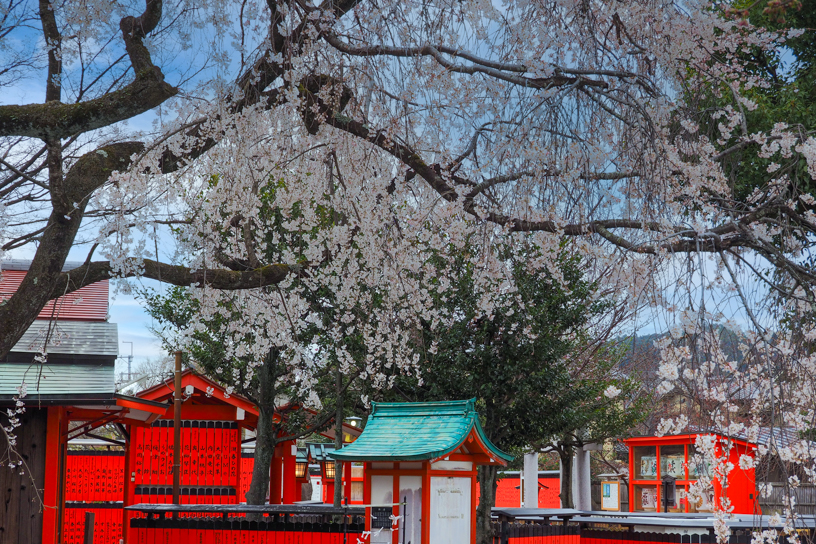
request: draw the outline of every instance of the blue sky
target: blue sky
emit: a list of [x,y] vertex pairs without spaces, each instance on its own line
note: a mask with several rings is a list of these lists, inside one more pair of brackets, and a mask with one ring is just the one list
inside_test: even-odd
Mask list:
[[[117,362],[116,372],[127,372],[127,357],[131,352],[131,345],[123,342],[133,342],[133,368],[138,368],[139,364],[149,358],[154,359],[165,355],[159,342],[150,331],[153,319],[143,310],[141,303],[131,295],[116,292],[118,282],[111,283],[111,291],[109,311],[111,322],[118,324],[120,358]],[[40,80],[20,79],[13,85],[2,86],[3,92],[0,98],[0,103],[36,103],[44,100],[44,86]],[[157,115],[153,110],[130,119],[126,122],[128,129],[138,131],[149,131]],[[36,248],[32,246],[18,249],[5,254],[3,258],[32,260]],[[68,257],[67,261],[84,261],[90,246],[83,245],[72,249]],[[147,286],[155,287],[159,284],[150,280],[140,280]]]

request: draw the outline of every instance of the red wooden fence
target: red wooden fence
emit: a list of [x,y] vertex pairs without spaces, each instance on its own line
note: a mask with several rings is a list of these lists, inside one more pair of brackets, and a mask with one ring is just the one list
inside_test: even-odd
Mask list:
[[63,544],[84,544],[85,511],[95,513],[94,526],[94,544],[118,544],[122,538],[122,528],[123,514],[122,503],[95,504],[79,503],[67,503],[64,512],[64,524]]
[[493,544],[582,544],[579,526],[566,526],[560,525],[556,526],[528,523],[512,523],[492,522],[492,526],[494,533]]
[[76,501],[89,503],[96,502],[122,501],[124,490],[124,469],[125,453],[121,451],[79,451],[69,450],[67,456],[65,497],[66,501]]
[[68,450],[66,465],[65,496],[66,502],[63,518],[63,544],[82,544],[84,540],[85,512],[89,511],[95,514],[94,544],[118,544],[122,536],[125,452],[121,451],[82,451]]
[[252,476],[252,472],[254,468],[254,454],[246,453],[242,453],[240,461],[240,474],[241,472],[238,494],[238,502],[242,503],[246,502],[246,495],[248,492],[250,487]]
[[[184,420],[181,429],[181,477],[182,495],[188,503],[221,504],[233,504],[238,502],[240,451],[240,430],[234,421]],[[155,503],[159,504],[170,502],[172,492],[173,420],[159,420],[150,428],[137,428],[133,429],[132,446],[135,454],[134,462],[136,502]]]
[[[97,512],[94,544],[118,544],[122,535],[125,453],[120,451],[69,451],[66,466],[66,508],[63,520],[63,535],[66,543],[82,542],[84,531],[84,511]],[[180,500],[181,504],[236,504],[239,500],[240,429],[234,421],[184,420],[181,429],[181,479]],[[133,428],[131,438],[132,458],[134,476],[133,503],[165,504],[172,502],[173,420],[158,420],[149,428]]]

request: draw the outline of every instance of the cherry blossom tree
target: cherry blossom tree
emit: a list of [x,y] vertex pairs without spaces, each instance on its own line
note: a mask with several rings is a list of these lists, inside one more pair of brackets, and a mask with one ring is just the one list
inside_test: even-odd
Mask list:
[[[765,72],[752,70],[743,51],[776,52],[802,31],[757,29],[737,11],[704,2],[554,0],[490,2],[358,0],[130,1],[27,2],[8,0],[1,11],[2,84],[23,99],[0,106],[2,251],[29,248],[35,255],[28,275],[16,293],[0,305],[0,356],[7,354],[49,299],[101,279],[141,276],[192,288],[205,318],[218,314],[223,291],[245,292],[246,328],[261,323],[285,337],[308,325],[290,318],[304,299],[296,287],[329,289],[340,305],[373,307],[373,324],[359,331],[372,384],[387,382],[389,367],[413,372],[420,359],[412,350],[409,332],[420,316],[443,328],[445,317],[434,315],[426,284],[429,256],[449,258],[475,237],[510,244],[521,236],[541,248],[541,263],[557,276],[554,255],[562,237],[573,237],[601,291],[660,315],[681,334],[703,330],[705,322],[739,318],[754,339],[757,367],[734,370],[763,382],[762,408],[769,403],[786,425],[805,428],[812,421],[814,361],[807,346],[816,332],[797,316],[811,315],[815,276],[808,259],[814,240],[814,200],[788,172],[794,162],[816,177],[816,140],[808,130],[779,119],[767,128],[747,123],[757,104],[750,91],[770,85]],[[263,260],[266,241],[256,227],[263,184],[271,177],[292,180],[277,196],[283,209],[300,211],[286,218],[287,227],[313,233],[275,263]],[[480,251],[473,261],[497,292],[513,288],[511,275],[498,255]],[[745,164],[768,164],[748,195],[735,191],[733,160]],[[689,368],[676,358],[667,360],[666,388]],[[161,258],[157,247],[171,227],[182,239]],[[67,255],[85,249],[85,265],[62,273]],[[775,311],[798,323],[795,335],[778,328]],[[769,359],[787,367],[784,374],[760,371]],[[478,309],[489,317],[494,301],[484,296]],[[337,219],[325,228],[322,211],[330,209]],[[267,344],[249,355],[261,361]],[[148,113],[153,127],[137,129]],[[812,457],[793,456],[812,469]]]

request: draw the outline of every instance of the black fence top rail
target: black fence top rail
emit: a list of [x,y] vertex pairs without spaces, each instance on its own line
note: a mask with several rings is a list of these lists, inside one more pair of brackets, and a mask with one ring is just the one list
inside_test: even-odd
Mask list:
[[561,518],[587,514],[588,512],[582,510],[572,509],[554,509],[532,508],[516,508],[492,507],[492,513],[494,516],[501,515],[512,517],[519,517],[524,516],[537,517],[541,518],[548,517],[557,517]]
[[[492,508],[492,517],[504,522],[519,521],[540,521],[547,523],[554,521],[578,524],[582,527],[593,524],[618,525],[625,527],[661,527],[672,528],[689,527],[714,530],[714,516],[710,513],[658,513],[602,511],[584,511],[572,509],[503,508]],[[727,526],[732,529],[783,529],[782,524],[771,525],[769,516],[738,514],[726,518]],[[816,515],[800,515],[795,521],[794,526],[800,529],[816,529]]]
[[[694,519],[669,519],[632,517],[622,518],[587,516],[578,516],[571,520],[580,524],[615,524],[624,526],[657,527],[676,527],[708,529],[714,530],[714,518]],[[782,529],[784,524],[771,525],[767,516],[762,517],[757,516],[752,519],[725,519],[726,525],[732,529]],[[816,528],[816,521],[812,516],[807,519],[797,519],[794,524],[796,528],[803,528],[812,529]]]
[[365,508],[357,506],[346,506],[336,507],[329,505],[256,505],[237,504],[223,505],[201,504],[172,505],[166,504],[137,504],[125,507],[126,510],[156,515],[168,513],[202,513],[227,515],[232,514],[284,514],[307,515],[328,515],[361,516],[365,515]]

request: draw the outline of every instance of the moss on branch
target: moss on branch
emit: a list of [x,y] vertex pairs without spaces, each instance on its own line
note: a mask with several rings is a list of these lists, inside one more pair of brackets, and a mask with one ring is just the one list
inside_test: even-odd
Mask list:
[[76,135],[134,117],[158,106],[177,93],[179,90],[163,81],[157,71],[148,70],[139,74],[135,81],[121,89],[107,94],[99,98],[74,104],[66,104],[56,101],[43,104],[9,105],[0,106],[0,136],[18,136],[44,138],[64,138]]
[[[174,265],[146,259],[143,262],[143,273],[130,272],[123,277],[134,277],[138,275],[165,283],[180,286],[204,286],[221,290],[235,290],[259,288],[280,283],[291,274],[298,274],[303,270],[303,265],[271,264],[248,271],[236,271],[221,269],[195,270],[184,266]],[[109,261],[95,261],[61,274],[53,291],[57,297],[96,282],[120,276],[114,274]]]

